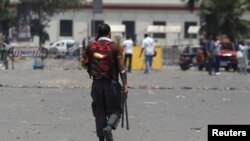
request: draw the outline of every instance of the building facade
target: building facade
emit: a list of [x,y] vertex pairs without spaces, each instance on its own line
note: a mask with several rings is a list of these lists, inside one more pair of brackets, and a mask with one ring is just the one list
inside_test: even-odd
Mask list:
[[87,40],[95,35],[97,25],[101,23],[106,23],[112,25],[122,25],[125,27],[125,31],[121,32],[112,32],[112,36],[113,40],[118,41],[124,39],[126,35],[130,35],[132,37],[136,44],[140,44],[143,38],[143,35],[148,32],[148,27],[152,25],[159,26],[180,26],[181,28],[180,33],[168,33],[163,32],[151,33],[151,36],[159,42],[162,46],[167,47],[175,45],[194,44],[199,44],[199,39],[198,35],[191,34],[187,33],[190,26],[199,26],[200,22],[199,14],[199,10],[198,5],[192,13],[186,6],[185,0],[156,0],[152,2],[152,0],[128,0],[124,1],[112,0],[103,0],[102,13],[94,13],[92,7],[92,0],[87,0],[83,5],[80,10],[67,10],[58,14],[57,14],[52,17],[47,30],[50,36],[50,41],[47,43],[51,43],[63,39],[73,39],[80,42],[84,39]]

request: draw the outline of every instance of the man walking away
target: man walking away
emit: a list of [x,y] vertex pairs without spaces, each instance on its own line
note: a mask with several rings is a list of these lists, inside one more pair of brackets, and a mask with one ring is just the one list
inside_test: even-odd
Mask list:
[[128,62],[128,72],[131,72],[132,60],[133,55],[132,57],[133,51],[133,44],[134,44],[130,37],[130,36],[127,35],[126,39],[123,43],[123,46],[125,50],[125,65],[127,65],[127,60]]
[[148,74],[152,72],[151,65],[152,67],[152,59],[154,55],[155,46],[154,45],[154,41],[151,37],[150,38],[148,34],[144,34],[144,40],[142,42],[140,56],[138,57],[142,57],[141,56],[144,51],[145,57],[145,64],[146,68],[144,73]]
[[[111,35],[110,30],[110,26],[106,24],[102,24],[98,26],[98,34],[95,42],[89,45],[86,49],[83,60],[83,64],[87,65],[89,75],[93,80],[91,92],[91,96],[93,101],[92,104],[92,109],[95,119],[97,136],[99,137],[99,141],[104,141],[105,138],[108,141],[113,141],[112,130],[117,128],[122,112],[122,108],[121,97],[127,97],[128,90],[127,89],[127,76],[122,53],[122,48],[117,44],[116,44],[110,39]],[[119,74],[123,85],[121,86],[119,82]]]
[[205,50],[206,48],[207,59],[208,71],[209,75],[212,75],[212,71],[214,64],[214,59],[215,59],[214,55],[215,43],[214,44],[213,37],[211,36],[209,36],[209,38],[207,42],[206,43]]

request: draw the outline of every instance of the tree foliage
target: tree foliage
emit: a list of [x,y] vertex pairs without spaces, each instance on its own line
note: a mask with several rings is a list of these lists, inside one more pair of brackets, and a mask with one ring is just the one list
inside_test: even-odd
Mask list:
[[15,16],[11,10],[9,8],[10,4],[10,0],[0,0],[0,23],[1,21],[0,27],[0,31],[2,34],[7,35],[8,33],[8,29],[14,25],[15,23]]
[[249,37],[250,33],[250,23],[249,21],[242,18],[243,15],[250,6],[250,0],[204,0],[202,6],[201,16],[204,21],[203,27],[202,28],[207,34],[208,35],[215,35],[213,36],[225,34],[233,41],[244,39],[244,38]]
[[30,8],[32,13],[31,16],[31,35],[34,36],[36,35],[40,37],[40,45],[44,43],[45,41],[49,39],[49,35],[48,34],[45,30],[46,26],[48,26],[48,22],[50,21],[50,17],[54,14],[62,11],[71,10],[77,9],[81,7],[83,0],[20,0],[21,4],[28,4]]

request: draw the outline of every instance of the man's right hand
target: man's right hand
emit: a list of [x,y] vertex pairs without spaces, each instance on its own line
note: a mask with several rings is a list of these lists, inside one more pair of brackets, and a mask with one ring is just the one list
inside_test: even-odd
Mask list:
[[123,97],[127,98],[128,94],[128,89],[126,85],[124,88],[123,86],[122,95]]

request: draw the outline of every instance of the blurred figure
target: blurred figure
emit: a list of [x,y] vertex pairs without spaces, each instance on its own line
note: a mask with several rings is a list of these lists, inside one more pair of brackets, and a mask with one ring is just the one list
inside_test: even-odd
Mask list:
[[141,50],[139,57],[141,57],[141,56],[144,51],[145,57],[145,64],[146,68],[144,73],[148,74],[152,72],[151,65],[152,67],[152,59],[154,55],[155,46],[154,45],[154,41],[151,37],[150,38],[148,34],[144,34],[144,40],[142,41]]
[[6,36],[5,39],[5,41],[4,42],[9,45],[11,43],[11,39],[10,36]]
[[219,70],[220,68],[220,62],[221,58],[220,57],[221,43],[220,37],[217,37],[217,39],[215,43],[214,55],[215,59],[215,61],[214,65],[215,63],[214,67],[215,73],[216,75],[220,75],[221,74]]
[[214,64],[214,58],[215,58],[214,56],[215,44],[213,40],[213,36],[209,36],[208,41],[206,43],[205,47],[207,58],[208,71],[209,75],[212,75],[212,72]]
[[86,48],[86,39],[84,37],[81,43],[82,45],[83,50],[84,49]]
[[131,72],[132,59],[133,55],[133,44],[134,44],[131,38],[129,38],[131,37],[127,35],[126,39],[123,43],[122,45],[125,50],[125,64],[127,67],[127,62],[128,60],[128,65],[127,69],[128,67],[128,72]]
[[239,68],[239,72],[242,74],[246,74],[245,75],[247,74],[248,58],[248,46],[243,43],[245,42],[241,41],[239,44],[238,49],[238,53],[236,54],[240,54],[241,52],[241,55],[238,55]]

